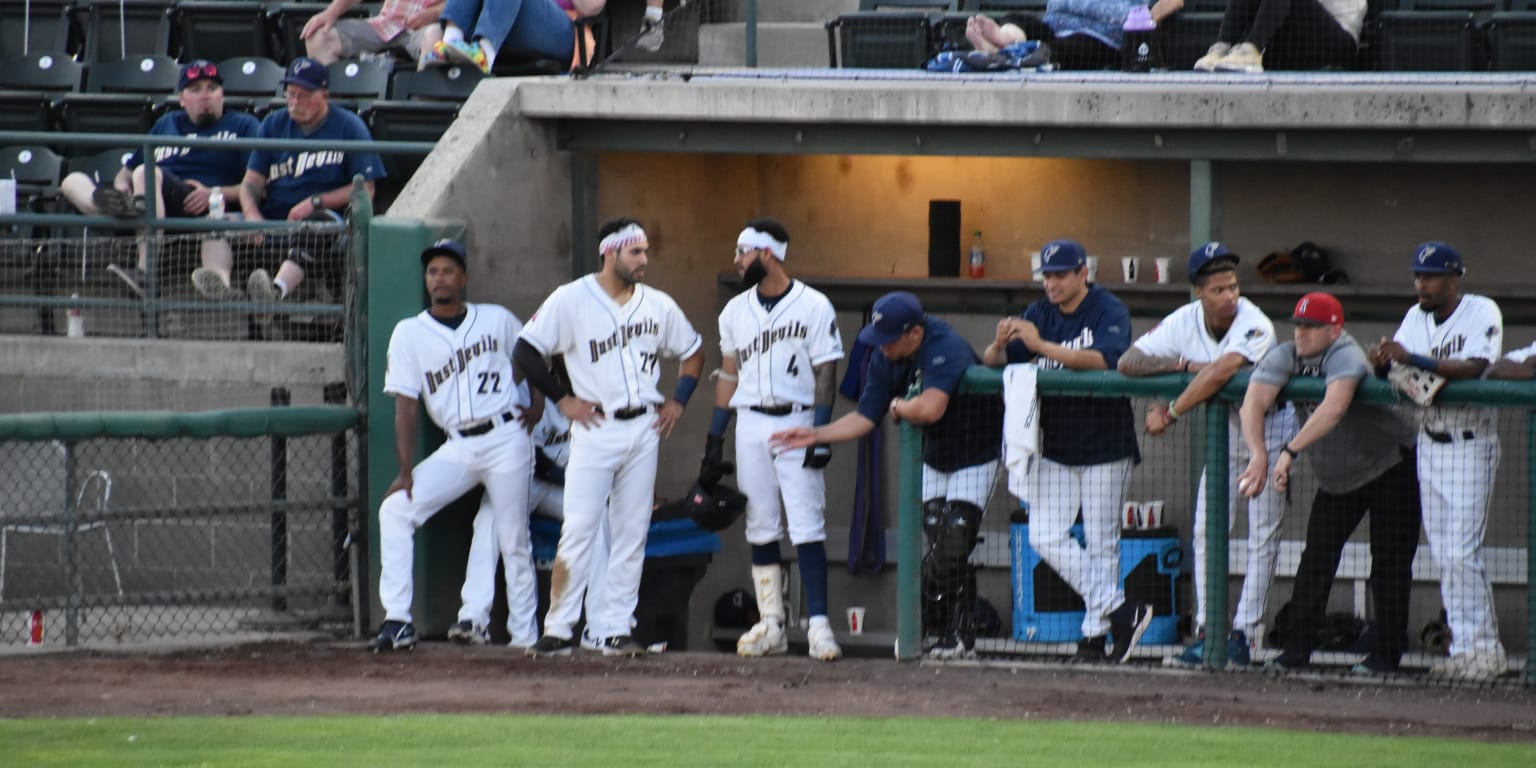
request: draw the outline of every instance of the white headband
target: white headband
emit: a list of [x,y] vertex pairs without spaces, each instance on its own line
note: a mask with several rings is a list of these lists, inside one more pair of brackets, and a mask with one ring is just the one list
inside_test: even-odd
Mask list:
[[645,231],[637,224],[630,224],[603,238],[599,245],[599,255],[605,254],[612,249],[617,249],[621,250],[645,238]]
[[778,260],[784,261],[787,249],[787,243],[778,240],[767,233],[747,226],[738,237],[737,245],[769,250]]

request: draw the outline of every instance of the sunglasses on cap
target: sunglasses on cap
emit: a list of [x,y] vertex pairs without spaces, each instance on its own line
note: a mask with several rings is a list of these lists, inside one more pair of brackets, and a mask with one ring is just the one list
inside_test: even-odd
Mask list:
[[212,63],[200,65],[193,65],[188,67],[185,74],[185,78],[189,81],[204,78],[219,78],[219,73],[217,65]]

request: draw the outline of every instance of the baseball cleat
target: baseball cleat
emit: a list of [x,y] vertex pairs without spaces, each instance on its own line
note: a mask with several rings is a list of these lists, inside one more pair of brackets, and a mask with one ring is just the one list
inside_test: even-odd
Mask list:
[[965,642],[958,636],[948,636],[935,643],[926,650],[925,654],[928,659],[944,661],[974,658],[976,654],[973,647]]
[[825,616],[811,617],[807,635],[809,657],[823,661],[834,661],[842,657],[842,650],[836,641],[834,633],[830,626],[829,622]]
[[525,652],[529,657],[542,657],[569,656],[573,654],[575,644],[570,638],[561,638],[546,634],[540,637],[534,645]]
[[615,635],[603,639],[600,644],[602,656],[619,657],[636,657],[645,654],[645,648],[629,635]]
[[1149,626],[1154,615],[1152,606],[1127,600],[1110,614],[1110,633],[1116,640],[1106,657],[1109,663],[1124,663]]
[[410,650],[418,643],[413,623],[394,620],[386,620],[382,625],[378,634],[369,644],[369,649],[374,652],[398,650]]
[[788,647],[787,636],[781,623],[773,619],[764,619],[756,624],[740,637],[737,644],[737,651],[740,656],[755,657],[786,654]]
[[579,640],[579,647],[583,650],[595,652],[601,652],[604,647],[604,642],[606,638],[597,637],[590,633],[590,627],[584,627]]
[[1248,639],[1245,632],[1241,630],[1233,630],[1229,635],[1227,642],[1227,664],[1228,668],[1239,667],[1248,667],[1251,663],[1251,657]]
[[487,645],[491,639],[488,628],[466,619],[458,622],[448,629],[447,635],[448,641],[462,645]]
[[1503,653],[1499,652],[1474,651],[1455,655],[1431,668],[1428,675],[1432,679],[1454,682],[1481,683],[1489,682],[1504,674],[1507,670],[1507,661]]
[[1203,665],[1204,655],[1203,647],[1204,641],[1204,635],[1203,630],[1197,637],[1195,642],[1187,646],[1177,655],[1165,657],[1162,664],[1167,667],[1186,668],[1197,668]]
[[1351,674],[1363,676],[1382,676],[1400,673],[1400,662],[1399,658],[1376,653],[1372,653],[1351,668]]
[[1105,647],[1107,638],[1103,635],[1079,640],[1076,651],[1070,659],[1070,663],[1103,663],[1106,659]]
[[1310,654],[1297,654],[1286,650],[1263,666],[1263,672],[1270,674],[1282,675],[1306,670],[1310,665]]

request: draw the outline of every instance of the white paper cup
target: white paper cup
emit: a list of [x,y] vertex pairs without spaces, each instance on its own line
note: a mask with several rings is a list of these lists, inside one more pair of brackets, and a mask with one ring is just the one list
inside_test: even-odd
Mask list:
[[859,606],[847,607],[847,617],[849,633],[853,635],[860,635],[863,633],[865,624],[865,607]]
[[1034,251],[1029,254],[1031,269],[1031,279],[1036,282],[1043,282],[1042,263],[1042,258],[1040,252]]
[[1171,258],[1167,257],[1159,257],[1155,259],[1156,281],[1159,284],[1166,284],[1170,283]]
[[1139,527],[1143,529],[1152,529],[1162,527],[1164,523],[1164,501],[1160,500],[1144,502],[1140,505],[1140,512]]
[[0,179],[0,214],[16,214],[17,190],[15,179]]
[[1139,257],[1131,256],[1121,258],[1123,282],[1128,283],[1136,283],[1139,275]]
[[1086,256],[1086,270],[1088,282],[1097,282],[1097,271],[1099,263],[1099,257],[1095,256]]
[[1121,517],[1121,524],[1123,528],[1130,529],[1141,528],[1141,504],[1136,501],[1126,501],[1123,505],[1123,509]]

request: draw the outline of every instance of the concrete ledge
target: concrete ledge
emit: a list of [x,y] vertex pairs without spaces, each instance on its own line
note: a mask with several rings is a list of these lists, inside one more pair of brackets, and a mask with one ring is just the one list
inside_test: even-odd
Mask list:
[[[764,67],[802,67],[825,68],[831,64],[824,24],[817,22],[788,22],[784,23],[759,23],[757,30],[758,64]],[[699,63],[703,66],[741,66],[745,64],[745,23],[740,23],[704,24],[699,31]]]
[[303,343],[212,342],[181,340],[154,340],[101,337],[69,338],[29,336],[7,336],[0,343],[7,349],[0,363],[13,376],[36,377],[65,377],[85,380],[112,379],[152,380],[170,383],[253,384],[324,384],[345,379],[344,356],[342,345]]

